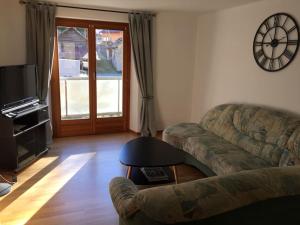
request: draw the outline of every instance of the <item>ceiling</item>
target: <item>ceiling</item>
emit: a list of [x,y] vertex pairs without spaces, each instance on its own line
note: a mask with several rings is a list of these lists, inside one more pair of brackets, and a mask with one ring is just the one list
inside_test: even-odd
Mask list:
[[71,5],[91,6],[99,8],[104,8],[124,10],[135,10],[158,11],[179,11],[194,12],[201,13],[210,11],[214,11],[222,9],[229,8],[262,0],[58,0],[54,2]]

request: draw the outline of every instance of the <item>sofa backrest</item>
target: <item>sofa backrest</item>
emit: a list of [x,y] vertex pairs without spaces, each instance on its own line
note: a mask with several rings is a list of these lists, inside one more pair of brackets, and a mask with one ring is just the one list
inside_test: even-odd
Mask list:
[[300,118],[291,114],[268,108],[257,106],[241,104],[228,104],[218,106],[209,111],[203,118],[200,123],[203,128],[212,132],[217,135],[234,144],[239,146],[245,150],[271,163],[273,166],[284,165],[290,162],[289,159],[294,158],[295,155],[299,155],[300,149]]
[[[145,189],[137,192],[133,199],[138,209],[146,214],[148,218],[158,221],[162,224],[173,224],[178,223],[182,224],[193,221],[197,224],[207,224],[195,221],[206,218],[210,218],[251,204],[264,201],[270,199],[274,199],[282,197],[291,196],[295,197],[300,194],[300,167],[296,166],[283,168],[268,168],[253,170],[248,170],[223,176],[215,176],[204,179],[200,179],[175,185],[168,185]],[[128,194],[123,194],[123,196],[128,196]]]
[[291,153],[292,153],[294,157],[293,159],[295,160],[295,164],[299,164],[300,166],[300,126],[298,127],[297,127],[290,137],[287,144],[287,147]]

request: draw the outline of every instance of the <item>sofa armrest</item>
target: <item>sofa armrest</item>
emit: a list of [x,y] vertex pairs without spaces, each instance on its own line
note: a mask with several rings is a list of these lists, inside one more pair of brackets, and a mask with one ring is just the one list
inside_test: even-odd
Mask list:
[[121,177],[116,177],[111,181],[109,185],[109,189],[112,201],[115,208],[119,215],[123,218],[128,218],[135,214],[138,210],[135,203],[134,203],[133,199],[136,194],[138,190],[132,181],[128,179]]
[[300,195],[300,167],[287,167],[285,168],[271,168],[247,171],[224,176],[211,177],[177,185],[172,185],[152,188],[143,190],[138,192],[135,197],[135,201],[138,208],[141,211],[148,217],[163,224],[167,224],[189,222],[205,219],[246,206],[270,199],[274,199],[282,197]]

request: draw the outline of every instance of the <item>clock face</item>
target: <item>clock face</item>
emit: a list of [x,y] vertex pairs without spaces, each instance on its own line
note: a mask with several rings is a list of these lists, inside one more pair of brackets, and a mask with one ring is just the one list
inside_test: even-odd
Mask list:
[[253,44],[253,52],[256,63],[263,69],[267,71],[273,72],[278,71],[286,67],[294,58],[297,52],[299,44],[299,29],[297,24],[294,18],[285,13],[278,13],[269,17],[261,24],[256,33]]

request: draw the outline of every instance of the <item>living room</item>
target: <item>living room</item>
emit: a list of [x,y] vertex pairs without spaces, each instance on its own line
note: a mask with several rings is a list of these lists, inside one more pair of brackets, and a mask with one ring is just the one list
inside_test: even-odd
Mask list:
[[[0,224],[174,224],[300,224],[295,212],[299,209],[299,173],[297,168],[300,150],[299,64],[299,30],[298,26],[300,2],[293,0],[244,0],[212,1],[202,0],[174,1],[170,0],[84,1],[59,0],[48,2],[50,7],[55,6],[55,34],[53,60],[43,94],[44,100],[42,110],[47,109],[47,118],[42,128],[46,138],[43,143],[46,147],[29,163],[20,168],[0,168],[0,183],[7,188],[7,193],[0,198]],[[42,1],[34,4],[30,1],[4,0],[0,2],[1,21],[1,35],[0,68],[28,64],[29,14],[26,8],[32,4],[44,5]],[[141,53],[133,28],[134,15],[146,15],[151,26],[150,33],[138,31],[151,40],[151,44]],[[138,185],[143,168],[162,168],[167,175],[167,185]],[[240,148],[255,157],[255,163],[247,158],[244,162],[242,156],[226,152],[230,159],[217,158],[211,154],[219,145],[222,150]],[[68,56],[66,49],[73,49],[65,43],[69,35],[88,46],[81,54],[80,60]],[[1,110],[1,121],[20,121],[14,111]],[[102,82],[114,82],[121,79],[122,87],[117,88],[111,83],[106,83],[108,92],[98,93]],[[79,81],[84,85],[71,88],[66,82]],[[5,142],[6,127],[1,127],[1,144]],[[222,180],[231,184],[231,192],[220,184]],[[75,64],[79,77],[69,76]],[[2,153],[0,161],[1,167],[9,161]],[[116,56],[118,52],[123,53],[121,64]],[[215,188],[205,190],[204,185]],[[143,58],[138,54],[150,54]],[[111,65],[103,64],[111,59]],[[2,152],[7,151],[5,143]],[[234,195],[239,189],[242,193]]]

